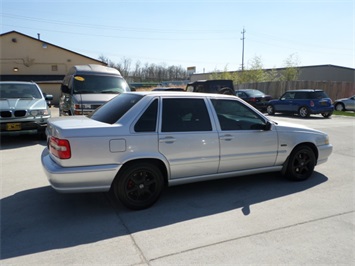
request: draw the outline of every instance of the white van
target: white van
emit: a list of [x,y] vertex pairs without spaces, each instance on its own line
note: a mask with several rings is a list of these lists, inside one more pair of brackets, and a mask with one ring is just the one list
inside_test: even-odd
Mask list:
[[117,69],[112,68],[101,65],[90,64],[86,65],[77,65],[70,68],[67,74],[64,78],[61,87],[61,96],[59,104],[59,112],[60,116],[65,115],[87,115],[102,105],[118,95],[125,92],[130,91],[128,84]]

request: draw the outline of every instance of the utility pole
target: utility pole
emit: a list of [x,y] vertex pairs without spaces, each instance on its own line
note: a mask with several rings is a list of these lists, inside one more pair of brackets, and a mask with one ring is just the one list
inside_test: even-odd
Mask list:
[[245,37],[244,35],[246,32],[243,26],[243,31],[241,32],[242,34],[242,39],[241,37],[242,43],[242,71],[244,71],[244,43]]

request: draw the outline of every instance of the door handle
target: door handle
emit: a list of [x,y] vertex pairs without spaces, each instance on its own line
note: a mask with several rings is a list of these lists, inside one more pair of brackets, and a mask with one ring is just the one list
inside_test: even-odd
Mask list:
[[177,140],[173,137],[167,136],[169,137],[160,138],[159,141],[161,143],[165,143],[163,142],[168,143],[172,143],[176,141]]
[[235,138],[234,137],[234,136],[230,134],[226,134],[226,135],[220,137],[220,140],[230,141]]

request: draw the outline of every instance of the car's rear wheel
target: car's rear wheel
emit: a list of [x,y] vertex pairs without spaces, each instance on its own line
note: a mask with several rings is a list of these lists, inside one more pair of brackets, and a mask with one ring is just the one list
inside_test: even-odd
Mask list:
[[268,105],[266,109],[267,113],[270,115],[274,115],[275,111],[273,106],[272,105]]
[[301,118],[306,118],[310,116],[310,115],[309,111],[307,107],[304,106],[300,108],[298,112],[299,116],[303,117]]
[[289,158],[286,174],[287,178],[291,180],[297,181],[301,181],[306,179],[310,177],[312,175],[316,162],[316,158],[314,153],[312,149],[306,145],[302,145],[295,148],[292,152]]
[[156,202],[161,194],[164,186],[164,179],[162,174],[159,168],[151,163],[137,163],[130,165],[126,167],[119,173],[115,180],[114,187],[115,196],[122,204],[128,208],[136,210],[148,208]]
[[341,103],[337,103],[335,106],[335,110],[340,111],[344,111],[345,109],[344,105]]
[[331,112],[327,112],[325,113],[321,113],[321,114],[324,118],[328,118],[333,114]]

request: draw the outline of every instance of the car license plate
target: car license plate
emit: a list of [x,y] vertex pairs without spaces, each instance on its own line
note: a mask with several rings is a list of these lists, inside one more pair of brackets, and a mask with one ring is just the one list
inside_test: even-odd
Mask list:
[[6,126],[6,130],[10,131],[21,130],[21,123],[7,123]]

